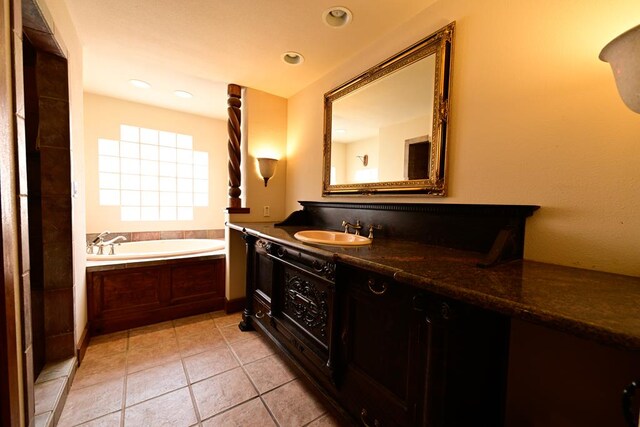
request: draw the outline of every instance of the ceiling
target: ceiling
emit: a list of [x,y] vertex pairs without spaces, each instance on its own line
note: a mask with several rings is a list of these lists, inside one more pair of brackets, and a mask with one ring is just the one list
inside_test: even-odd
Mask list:
[[[345,0],[237,0],[233,1],[211,0],[66,0],[83,47],[84,89],[89,92],[211,117],[226,118],[226,87],[230,82],[287,98],[293,95],[438,0]],[[323,22],[322,12],[332,6],[344,6],[353,12],[353,21],[343,28],[332,28]],[[306,58],[301,65],[287,65],[280,58],[285,51],[297,51]],[[127,82],[131,79],[144,80],[152,85],[151,89],[137,89]],[[173,90],[186,90],[195,96],[190,99],[182,99],[173,95]]]

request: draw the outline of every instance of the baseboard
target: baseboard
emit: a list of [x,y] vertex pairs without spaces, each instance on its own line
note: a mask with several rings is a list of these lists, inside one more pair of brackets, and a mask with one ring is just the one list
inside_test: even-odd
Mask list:
[[81,364],[84,357],[89,344],[90,339],[89,330],[89,326],[88,322],[87,322],[79,340],[77,347],[77,355],[78,365]]
[[229,300],[225,298],[225,312],[228,314],[238,312],[244,310],[244,309],[246,305],[246,300],[245,296],[240,298],[236,298],[236,299]]

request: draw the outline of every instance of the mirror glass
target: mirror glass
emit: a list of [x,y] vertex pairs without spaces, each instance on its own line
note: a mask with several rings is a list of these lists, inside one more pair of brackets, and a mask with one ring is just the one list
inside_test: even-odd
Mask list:
[[449,81],[454,22],[435,33],[333,90],[325,94],[325,121],[323,195],[394,193],[411,193],[445,196],[446,139],[448,116]]

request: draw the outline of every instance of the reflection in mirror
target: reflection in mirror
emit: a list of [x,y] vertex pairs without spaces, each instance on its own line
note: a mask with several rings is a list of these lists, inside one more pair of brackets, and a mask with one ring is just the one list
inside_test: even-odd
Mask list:
[[450,61],[454,23],[446,27],[325,95],[325,134],[323,195],[364,194],[396,192],[444,195],[445,189],[444,173],[449,85]]

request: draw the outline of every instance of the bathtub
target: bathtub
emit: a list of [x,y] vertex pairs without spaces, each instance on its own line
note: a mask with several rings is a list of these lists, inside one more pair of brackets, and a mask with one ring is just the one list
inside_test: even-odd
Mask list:
[[87,254],[87,261],[106,261],[127,260],[132,259],[139,260],[148,259],[167,258],[188,255],[201,254],[223,250],[225,247],[225,241],[220,239],[172,239],[168,240],[156,240],[129,242],[125,242],[115,245],[113,255],[108,255],[110,248],[104,247],[105,255]]

